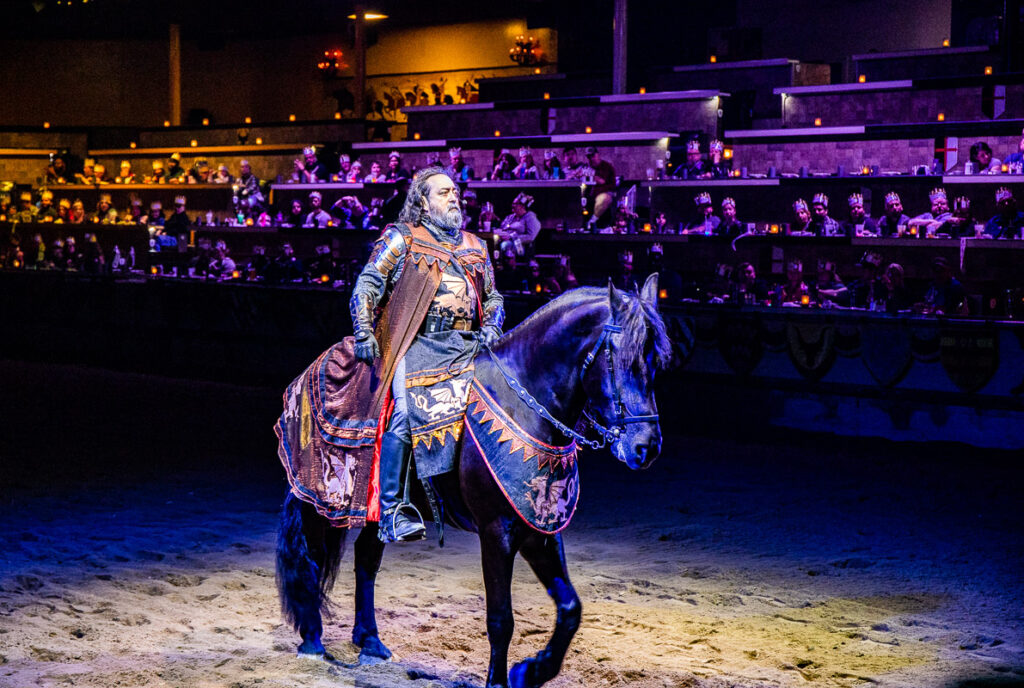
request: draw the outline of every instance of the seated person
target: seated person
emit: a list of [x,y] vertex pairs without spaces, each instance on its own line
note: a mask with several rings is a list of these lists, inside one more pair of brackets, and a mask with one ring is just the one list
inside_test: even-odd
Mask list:
[[186,199],[184,195],[180,195],[175,197],[175,208],[171,215],[164,223],[164,231],[169,234],[176,235],[186,232],[192,223],[186,211]]
[[361,203],[356,196],[343,196],[331,206],[330,212],[336,219],[335,225],[347,229],[353,229],[361,227],[363,217],[366,212],[366,208]]
[[782,287],[780,291],[781,299],[783,304],[796,305],[801,305],[803,296],[809,296],[809,290],[806,284],[802,279],[803,266],[802,261],[798,259],[793,259],[787,265],[786,282]]
[[502,222],[498,234],[501,239],[513,239],[513,234],[523,243],[532,243],[541,229],[541,224],[535,213],[529,209],[534,202],[534,198],[526,193],[519,193],[512,202],[512,212]]
[[813,289],[814,300],[818,303],[823,305],[831,303],[838,305],[847,305],[849,301],[849,291],[837,275],[834,261],[819,258],[818,263],[817,278]]
[[790,226],[788,234],[792,236],[812,236],[811,225],[811,216],[808,204],[805,199],[798,199],[793,203],[794,221]]
[[302,201],[297,198],[292,201],[289,211],[282,217],[281,226],[286,227],[302,227],[305,222],[306,212],[304,211]]
[[598,233],[603,234],[635,234],[635,218],[637,217],[626,208],[620,206],[616,211],[614,222],[610,225],[599,230]]
[[673,173],[674,177],[685,179],[697,179],[710,172],[709,167],[703,158],[700,148],[700,141],[696,139],[692,139],[687,142],[686,162],[675,169]]
[[310,210],[303,223],[303,227],[309,227],[326,228],[329,223],[333,224],[332,218],[322,207],[322,196],[319,191],[314,191],[309,194]]
[[192,168],[188,173],[186,179],[187,183],[192,184],[207,184],[211,182],[212,172],[208,160],[205,158],[201,157],[196,159]]
[[901,265],[892,262],[886,269],[882,276],[881,281],[883,289],[880,298],[884,302],[885,313],[896,314],[910,309],[914,305],[904,281],[904,271]]
[[953,205],[953,210],[950,217],[936,229],[936,235],[956,238],[974,236],[974,220],[970,210],[971,204],[969,198],[961,196],[955,199]]
[[151,176],[145,178],[145,183],[152,184],[162,184],[167,182],[165,166],[162,160],[154,160],[152,163],[152,168],[153,172]]
[[565,175],[561,163],[554,150],[546,150],[544,154],[544,162],[540,174],[542,179],[551,180],[558,180],[565,179]]
[[1024,132],[1022,132],[1022,136],[1019,142],[1017,150],[1006,157],[1004,161],[1008,168],[1009,174],[1024,174]]
[[652,233],[657,234],[676,234],[676,227],[670,225],[665,212],[661,211],[656,214],[652,223]]
[[703,234],[709,236],[715,234],[722,220],[713,214],[713,206],[711,197],[708,192],[701,192],[693,199],[700,211],[700,217],[689,225],[683,232],[685,234]]
[[155,200],[150,203],[149,212],[141,217],[141,224],[144,224],[161,227],[165,225],[165,216],[162,209],[162,204],[159,200]]
[[523,180],[535,180],[539,179],[539,171],[534,161],[531,149],[528,147],[523,147],[519,149],[519,159],[518,164],[512,169],[512,175],[514,179]]
[[878,307],[883,297],[885,289],[879,278],[879,272],[882,260],[880,254],[869,250],[864,253],[857,264],[861,274],[850,285],[849,306],[874,310]]
[[749,305],[762,304],[769,300],[769,291],[765,282],[757,276],[756,270],[750,262],[740,263],[734,275],[734,287],[731,294],[731,298],[734,303]]
[[358,183],[362,181],[363,177],[363,170],[362,161],[356,160],[350,164],[349,170],[343,181],[347,183]]
[[829,216],[828,206],[829,200],[827,196],[823,193],[816,193],[812,199],[813,216],[809,228],[814,235],[824,237],[835,237],[846,236],[838,222]]
[[406,179],[411,177],[408,171],[401,166],[402,155],[397,151],[392,151],[389,156],[387,169],[385,171],[385,181],[390,182],[396,182],[401,179]]
[[903,211],[903,207],[900,197],[894,190],[885,195],[885,215],[877,222],[878,235],[884,237],[899,236],[899,227],[903,227],[905,231],[910,219]]
[[731,241],[747,233],[745,224],[739,221],[736,216],[736,201],[730,197],[726,197],[722,201],[721,205],[722,215],[721,221],[716,231],[716,235],[722,236]]
[[911,228],[917,228],[918,235],[934,235],[942,224],[949,220],[952,215],[949,210],[946,192],[944,188],[935,188],[930,192],[929,197],[931,208],[930,212],[923,213],[911,219],[908,224]]
[[132,166],[130,160],[123,160],[120,164],[119,173],[115,179],[115,183],[122,184],[131,184],[136,182],[136,176],[132,170]]
[[210,182],[216,184],[232,184],[234,180],[233,176],[230,174],[228,166],[225,164],[220,164],[215,173],[211,176]]
[[96,183],[95,178],[95,160],[91,158],[86,158],[83,163],[83,171],[74,175],[75,183],[80,184],[86,184],[91,185]]
[[94,184],[110,184],[110,179],[106,175],[105,166],[98,163],[94,165]]
[[94,223],[109,224],[113,224],[117,222],[117,211],[113,206],[111,194],[107,193],[101,193],[96,208],[96,210],[91,219]]
[[184,182],[185,175],[185,171],[181,164],[181,155],[177,152],[173,152],[168,160],[165,176],[165,180],[169,183],[179,183]]
[[732,160],[724,158],[724,145],[722,141],[715,139],[709,143],[709,162],[707,171],[701,174],[700,178],[725,179],[731,177],[732,167]]
[[991,147],[985,142],[979,141],[971,146],[969,155],[974,167],[974,174],[1000,174],[1002,163],[998,158],[994,158]]
[[474,170],[463,159],[461,147],[453,147],[448,150],[449,160],[449,164],[445,167],[445,171],[451,179],[457,182],[467,182],[474,179]]
[[45,182],[47,185],[60,184],[66,184],[70,175],[63,158],[52,154],[50,161],[46,168],[45,175]]
[[352,163],[351,158],[348,154],[343,153],[339,155],[339,171],[331,176],[331,182],[347,182]]
[[365,183],[382,183],[386,181],[386,177],[381,167],[381,164],[377,161],[370,162],[370,172],[361,180]]
[[302,149],[303,157],[295,160],[295,170],[293,173],[293,180],[302,183],[319,183],[327,180],[327,174],[317,157],[315,147],[309,146]]
[[19,204],[16,210],[10,213],[10,219],[17,222],[26,223],[35,222],[40,210],[32,203],[32,195],[30,191],[22,191],[19,196]]
[[384,199],[379,197],[375,197],[371,199],[371,204],[369,208],[364,214],[361,221],[362,228],[368,230],[382,230],[386,224],[383,218],[383,213]]
[[860,236],[877,236],[879,231],[877,223],[870,217],[866,215],[864,207],[862,194],[858,193],[853,193],[848,199],[850,217],[848,221],[844,222],[842,228],[844,234],[851,237]]
[[1022,239],[1022,228],[1024,228],[1024,212],[1019,211],[1016,201],[1011,191],[1005,187],[1001,187],[996,192],[996,198],[997,214],[986,223],[984,234],[994,239]]
[[932,260],[933,280],[925,295],[924,303],[920,307],[923,313],[939,315],[969,315],[969,303],[966,291],[960,282],[954,275],[954,270],[946,259],[940,256]]
[[57,208],[53,205],[54,193],[47,189],[41,193],[39,206],[35,221],[40,222],[52,222],[59,218],[59,214]]
[[562,167],[564,174],[564,178],[570,180],[584,180],[593,176],[593,171],[587,163],[579,159],[577,149],[572,146],[566,146],[562,152]]

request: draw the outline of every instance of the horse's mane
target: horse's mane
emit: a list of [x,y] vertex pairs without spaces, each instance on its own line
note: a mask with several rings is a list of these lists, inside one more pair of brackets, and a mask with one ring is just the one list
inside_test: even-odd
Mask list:
[[[653,347],[655,369],[665,370],[672,360],[672,346],[664,321],[654,306],[648,304],[635,293],[622,292],[625,308],[621,316],[623,343],[620,352],[624,359],[631,362],[643,358],[645,344],[650,336]],[[601,287],[580,287],[566,292],[544,305],[503,336],[503,342],[514,333],[529,330],[540,321],[546,321],[556,314],[584,306],[598,305],[602,302],[608,306],[608,289]]]

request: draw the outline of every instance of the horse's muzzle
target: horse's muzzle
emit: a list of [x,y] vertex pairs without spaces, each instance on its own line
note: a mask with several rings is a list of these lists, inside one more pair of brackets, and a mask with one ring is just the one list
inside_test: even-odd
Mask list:
[[661,444],[660,440],[652,440],[647,443],[635,445],[633,455],[626,459],[627,464],[632,470],[644,469],[650,466],[656,459],[660,453]]

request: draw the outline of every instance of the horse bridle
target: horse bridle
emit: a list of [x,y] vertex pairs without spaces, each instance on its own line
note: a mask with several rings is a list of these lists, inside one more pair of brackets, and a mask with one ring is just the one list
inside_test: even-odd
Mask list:
[[626,425],[634,423],[656,423],[660,420],[658,414],[630,416],[626,414],[620,391],[617,385],[612,342],[610,335],[622,332],[622,327],[609,321],[603,327],[602,332],[585,359],[578,376],[582,383],[586,372],[596,359],[599,350],[603,347],[606,359],[606,364],[613,391],[613,405],[616,415],[614,422],[603,425],[584,409],[583,414],[587,421],[602,437],[598,440],[591,440],[553,417],[547,409],[531,395],[505,367],[487,344],[482,344],[491,355],[491,359],[509,386],[538,416],[554,425],[563,435],[596,450],[601,449],[619,438]]

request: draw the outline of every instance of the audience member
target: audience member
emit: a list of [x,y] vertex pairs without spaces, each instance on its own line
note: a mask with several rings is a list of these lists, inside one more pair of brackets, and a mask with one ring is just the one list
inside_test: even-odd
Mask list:
[[365,183],[382,183],[386,181],[386,177],[382,170],[379,162],[374,161],[370,163],[370,172],[361,180]]
[[410,173],[406,169],[402,167],[402,155],[397,151],[393,151],[389,154],[388,167],[385,172],[385,180],[389,182],[395,182],[401,179],[407,179],[411,177]]
[[860,274],[850,285],[850,296],[849,300],[852,307],[873,310],[879,309],[883,298],[885,288],[881,281],[879,276],[882,260],[881,255],[874,251],[868,250],[862,256],[857,264]]
[[186,197],[183,195],[177,195],[174,201],[174,209],[171,215],[164,223],[164,231],[169,234],[176,236],[187,232],[192,223],[186,211]]
[[706,236],[717,234],[721,219],[713,214],[713,206],[711,195],[707,192],[701,192],[693,199],[699,211],[699,218],[689,224],[683,233],[686,234],[702,234]]
[[349,195],[350,196],[344,196],[334,203],[330,210],[331,214],[337,218],[337,226],[347,229],[362,228],[362,219],[366,210],[357,197]]
[[896,314],[910,309],[914,305],[904,281],[904,270],[902,266],[896,263],[891,263],[886,269],[881,279],[883,287],[882,298],[885,304],[885,313]]
[[253,246],[251,257],[245,268],[247,279],[262,281],[266,279],[271,265],[271,261],[266,255],[266,248],[263,244],[258,244]]
[[834,261],[819,258],[817,266],[817,274],[812,296],[817,303],[824,306],[833,305],[847,305],[849,301],[848,290],[837,274]]
[[357,183],[362,182],[363,176],[363,170],[362,161],[356,160],[350,164],[348,172],[344,180],[347,183]]
[[687,142],[686,149],[686,160],[684,164],[677,166],[673,173],[673,176],[684,179],[697,179],[706,174],[710,175],[710,171],[701,153],[700,145],[700,141],[696,139],[692,139]]
[[295,160],[294,163],[295,170],[292,177],[297,176],[295,180],[300,183],[314,184],[326,181],[327,177],[320,162],[318,160],[315,147],[308,146],[302,149],[302,157]]
[[112,224],[117,222],[117,211],[113,206],[111,194],[107,193],[101,193],[98,200],[95,213],[91,216],[91,221],[95,223],[106,224]]
[[79,199],[75,199],[73,203],[72,203],[68,222],[71,224],[84,224],[86,221],[86,214],[84,208],[84,203]]
[[385,225],[396,222],[405,203],[411,181],[407,178],[397,180],[392,196],[385,201],[382,210],[382,219]]
[[863,197],[861,193],[853,193],[848,197],[849,213],[849,220],[843,223],[842,228],[842,233],[846,236],[852,237],[877,236],[879,232],[878,225],[865,211]]
[[106,175],[105,166],[98,163],[94,165],[94,183],[98,185],[109,184],[111,180]]
[[463,222],[463,230],[474,232],[479,232],[479,220],[481,208],[476,191],[467,188],[461,195]]
[[725,179],[731,177],[732,167],[732,161],[724,157],[725,148],[722,141],[715,139],[710,142],[709,147],[709,160],[706,171],[700,174],[700,178]]
[[326,228],[329,224],[333,224],[332,216],[322,209],[322,196],[319,191],[314,191],[309,194],[310,210],[303,223],[303,227],[309,227]]
[[972,216],[970,200],[966,197],[962,196],[954,199],[953,209],[949,218],[936,229],[936,236],[956,238],[974,236],[974,229],[975,221]]
[[227,165],[222,163],[218,167],[216,172],[212,176],[209,183],[220,184],[233,184],[234,178],[230,173]]
[[251,166],[248,160],[244,159],[240,161],[240,175],[236,181],[237,189],[236,194],[244,204],[255,210],[265,206],[265,198],[261,189],[260,180],[252,173]]
[[592,227],[599,227],[609,208],[613,206],[615,198],[615,170],[610,162],[602,159],[598,149],[592,146],[587,148],[585,152],[589,166],[593,169],[593,214],[590,221]]
[[655,216],[652,225],[652,233],[657,234],[676,234],[676,228],[670,225],[666,213],[663,211],[659,211]]
[[914,217],[908,223],[910,227],[916,227],[919,235],[934,235],[940,226],[951,217],[948,206],[948,201],[945,189],[941,188],[934,188],[929,195],[931,206],[931,211]]
[[352,164],[350,155],[343,153],[339,155],[339,169],[337,173],[332,175],[330,179],[334,182],[346,182],[350,172]]
[[291,205],[289,210],[281,220],[280,225],[289,228],[302,227],[305,222],[306,213],[301,200],[296,198],[291,201]]
[[361,222],[362,229],[367,230],[381,230],[385,227],[385,223],[383,219],[383,213],[384,199],[377,197],[371,199],[370,206],[363,215]]
[[1018,144],[1018,149],[1014,152],[1010,154],[1005,158],[1004,163],[1007,165],[1009,174],[1024,174],[1024,132],[1022,132],[1022,136]]
[[499,236],[503,239],[518,240],[525,244],[532,243],[541,229],[541,223],[534,212],[530,208],[534,202],[534,198],[526,193],[519,193],[512,202],[512,212],[501,222]]
[[122,160],[119,167],[119,173],[115,179],[115,183],[122,184],[130,184],[135,183],[135,174],[132,169],[132,163],[128,160]]
[[633,272],[633,253],[629,250],[623,250],[618,255],[618,267],[616,272],[612,277],[612,281],[616,288],[630,292],[638,291],[639,287],[635,276]]
[[798,199],[793,203],[794,221],[789,228],[789,234],[795,236],[809,236],[813,235],[811,224],[811,216],[808,204],[805,199]]
[[807,296],[809,299],[809,290],[806,284],[803,280],[803,265],[802,261],[798,259],[794,259],[787,264],[786,279],[786,283],[780,287],[780,298],[782,303],[792,305],[794,304],[801,305],[803,297]]
[[188,184],[207,184],[211,183],[212,173],[208,160],[205,158],[201,157],[196,159],[191,170],[189,170],[186,180]]
[[95,178],[95,172],[94,168],[95,164],[95,160],[91,158],[86,158],[83,162],[83,168],[82,172],[74,174],[76,183],[81,184],[92,185],[96,183]]
[[492,181],[503,181],[515,179],[513,172],[517,164],[515,159],[511,154],[506,151],[502,151],[499,155],[490,177]]
[[45,172],[44,178],[47,185],[62,184],[68,183],[69,174],[63,157],[51,155],[50,159]]
[[166,169],[165,178],[168,183],[181,183],[185,181],[185,171],[181,164],[181,156],[179,152],[175,152],[170,155]]
[[119,220],[121,224],[145,224],[142,209],[142,200],[137,194],[133,193],[130,196],[130,201],[128,209],[121,215]]
[[[732,303],[749,305],[762,304],[769,300],[769,291],[766,283],[758,277],[754,266],[747,261],[739,265],[734,275],[735,281],[731,296]],[[664,286],[659,275],[659,288]]]
[[650,245],[648,252],[648,273],[658,273],[659,298],[663,298],[670,303],[677,303],[683,296],[683,283],[682,276],[665,261],[663,243],[657,242]]
[[970,310],[966,292],[959,280],[955,277],[953,269],[944,257],[939,256],[933,259],[932,263],[933,273],[933,280],[926,293],[922,309],[925,314],[946,315],[969,315]]
[[294,249],[290,243],[286,242],[281,245],[281,252],[278,258],[274,262],[273,273],[276,281],[281,282],[298,282],[303,280],[305,276],[305,271],[302,261],[295,256]]
[[224,240],[220,239],[216,243],[212,252],[207,274],[224,279],[229,279],[234,277],[234,273],[237,268],[236,262],[231,258],[229,250]]
[[843,230],[837,221],[830,217],[828,207],[829,201],[828,196],[823,193],[816,193],[812,199],[813,215],[809,228],[813,235],[825,237],[835,237],[844,236]]
[[456,182],[464,183],[474,179],[474,170],[464,161],[461,147],[453,147],[448,150],[449,163],[445,168],[445,173]]
[[998,158],[994,158],[991,147],[985,142],[979,141],[971,146],[969,154],[970,160],[973,164],[975,174],[997,174],[1001,172],[1002,163]]
[[71,201],[67,198],[61,198],[58,202],[57,212],[58,216],[55,222],[58,223],[69,223],[71,218]]
[[[879,237],[891,237],[899,236],[900,232],[905,230],[909,223],[910,218],[904,214],[901,200],[899,195],[894,190],[885,195],[885,214],[877,223]],[[901,227],[905,229],[900,230]]]
[[162,208],[162,204],[159,200],[155,200],[150,203],[149,211],[147,215],[143,216],[144,223],[151,226],[163,227],[166,221],[166,219]]
[[995,194],[997,210],[997,214],[987,221],[984,231],[985,235],[997,239],[1022,239],[1022,228],[1024,228],[1024,212],[1019,211],[1017,203],[1011,191],[1005,187],[1000,187]]
[[593,171],[587,163],[578,159],[578,153],[576,148],[572,146],[568,146],[563,149],[563,170],[566,179],[583,181],[593,176]]
[[722,200],[721,206],[722,216],[720,223],[715,232],[717,235],[722,236],[731,241],[735,240],[746,233],[746,225],[738,220],[736,214],[736,202],[732,197],[727,197]]
[[144,182],[151,184],[164,184],[167,180],[165,166],[162,160],[154,160],[152,163],[152,168],[153,172],[151,176],[146,178]]
[[99,274],[104,271],[106,261],[98,241],[98,237],[94,234],[88,232],[85,236],[85,245],[83,249],[79,263],[79,269],[88,274],[95,275]]
[[342,266],[332,253],[330,246],[326,244],[322,244],[315,247],[316,256],[314,260],[309,264],[308,271],[311,281],[322,283],[333,283],[342,279]]
[[560,180],[566,178],[560,161],[555,150],[546,150],[544,154],[544,160],[543,167],[540,173],[541,178],[548,180]]
[[36,215],[36,221],[41,222],[53,222],[58,219],[59,214],[53,203],[54,196],[53,192],[47,189],[42,191],[38,211]]
[[519,149],[519,159],[518,163],[513,169],[513,178],[520,180],[535,180],[539,179],[539,172],[534,160],[531,149],[527,147],[523,147]]
[[28,191],[22,191],[19,196],[19,206],[9,214],[9,219],[14,222],[27,223],[35,222],[40,209],[32,203],[32,194]]

